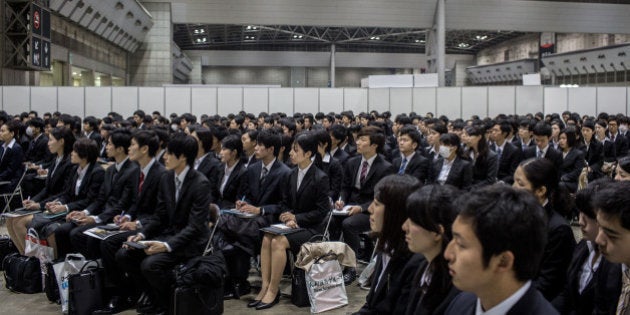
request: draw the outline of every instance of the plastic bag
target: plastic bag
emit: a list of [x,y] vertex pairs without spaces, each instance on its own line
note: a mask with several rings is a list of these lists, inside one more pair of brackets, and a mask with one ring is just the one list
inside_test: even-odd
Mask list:
[[55,271],[55,275],[57,278],[57,283],[59,287],[59,291],[61,300],[62,313],[68,313],[69,284],[68,277],[72,274],[78,273],[88,261],[87,261],[83,255],[79,254],[67,254],[65,260],[63,264],[57,264],[53,266]]

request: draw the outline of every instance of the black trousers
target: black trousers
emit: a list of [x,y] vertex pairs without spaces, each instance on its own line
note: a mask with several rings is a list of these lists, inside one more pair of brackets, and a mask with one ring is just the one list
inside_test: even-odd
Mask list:
[[335,222],[337,226],[341,223],[341,229],[343,233],[344,242],[358,255],[360,246],[360,234],[370,230],[369,218],[369,214],[363,213],[359,213],[354,215],[346,217],[342,216],[337,216],[333,218],[333,222]]
[[92,237],[85,234],[83,232],[101,224],[89,224],[75,227],[71,230],[69,235],[70,241],[74,250],[84,255],[88,259],[96,259],[101,258],[100,246],[101,240],[97,238]]
[[137,231],[129,231],[112,236],[100,242],[100,250],[103,266],[105,269],[106,284],[105,282],[106,290],[110,295],[125,296],[130,296],[137,297],[140,293],[133,283],[125,274],[123,270],[116,261],[116,253],[122,249],[122,243],[126,241],[129,236],[137,234]]
[[66,254],[76,252],[72,246],[70,238],[70,234],[73,229],[77,227],[76,223],[70,222],[64,222],[54,230],[55,240],[58,254],[57,257],[65,258]]

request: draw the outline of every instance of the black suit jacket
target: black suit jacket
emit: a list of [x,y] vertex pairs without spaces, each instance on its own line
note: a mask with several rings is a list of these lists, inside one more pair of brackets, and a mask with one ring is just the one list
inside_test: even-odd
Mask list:
[[157,205],[153,217],[141,231],[149,239],[156,239],[167,242],[175,256],[194,257],[202,253],[208,240],[209,234],[208,223],[210,199],[209,191],[210,185],[206,177],[190,167],[181,186],[179,200],[176,201],[175,175],[174,171],[168,171],[160,179]]
[[[157,205],[157,197],[159,189],[159,183],[161,178],[165,173],[165,169],[163,165],[156,161],[155,161],[149,170],[148,174],[145,178],[142,187],[142,192],[138,191],[135,202],[129,207],[128,213],[133,220],[139,220],[143,225],[147,224],[151,217],[153,215]],[[138,177],[140,176],[141,168],[138,173]],[[138,186],[139,184],[139,178],[138,180]]]
[[598,174],[598,176],[601,171],[601,167],[603,163],[603,147],[602,143],[597,140],[593,137],[588,147],[581,141],[578,148],[584,152],[584,157],[588,165],[591,169],[591,172],[594,172]]
[[[412,158],[407,163],[404,173],[416,177],[421,183],[425,183],[428,177],[430,167],[430,163],[428,159],[423,156],[420,152],[416,152]],[[391,173],[398,173],[399,170],[402,163],[402,158],[399,154],[397,157],[393,159]]]
[[[0,156],[2,156],[0,163],[0,181],[9,181],[12,182],[8,185],[0,186],[0,192],[12,192],[16,187],[25,169],[23,164],[24,156],[22,148],[16,141],[12,148],[7,146],[6,153],[1,144],[0,147]],[[4,155],[2,155],[4,151]]]
[[498,161],[498,157],[496,153],[490,150],[488,150],[485,156],[478,156],[473,165],[473,180],[472,184],[473,188],[486,186],[496,183],[499,165]]
[[621,292],[622,284],[622,268],[620,264],[611,263],[603,259],[597,272],[597,277],[595,285],[595,293],[594,300],[595,308],[593,314],[602,315],[615,315],[618,301]]
[[[302,228],[312,229],[314,234],[322,232],[317,229],[329,211],[330,205],[328,197],[329,187],[328,185],[329,181],[327,174],[312,164],[306,173],[298,190],[297,186],[298,174],[299,171],[297,167],[291,171],[287,185],[283,191],[283,195],[282,200],[279,205],[279,210],[277,214],[288,212],[295,214],[297,224]],[[273,218],[277,221],[278,217]]]
[[584,152],[576,148],[572,148],[563,159],[563,161],[560,170],[560,181],[568,188],[569,192],[573,193],[577,190],[578,182],[579,177],[585,165]]
[[[106,142],[106,141],[104,142],[101,136],[99,131],[93,131],[89,136],[88,138],[95,141],[100,151],[101,147],[104,147],[104,145]],[[106,158],[106,154],[105,152],[105,156]]]
[[[423,293],[420,285],[421,277],[428,265],[427,261],[423,260],[418,268],[417,272],[412,282],[412,288],[409,297],[409,304],[406,310],[406,315],[443,315],[452,300],[461,292],[452,283],[449,275],[448,287],[442,289],[442,291],[432,295]],[[432,309],[427,309],[425,300],[434,299],[437,301],[429,301],[438,304]],[[437,281],[434,277],[434,281]]]
[[25,160],[31,162],[35,164],[43,164],[46,166],[50,161],[52,157],[51,153],[49,152],[48,145],[48,138],[44,133],[36,139],[37,140],[32,141],[27,152],[26,151]]
[[[461,158],[462,157],[457,156],[454,161],[446,180],[444,184],[454,186],[460,189],[469,190],[472,184],[472,177],[473,171],[472,166],[470,162]],[[442,168],[444,160],[441,156],[433,165],[430,177],[430,183],[438,183],[438,178]]]
[[[549,146],[544,157],[552,162],[558,170],[561,167],[563,158],[561,152],[556,150],[550,145]],[[537,154],[538,146],[530,146],[524,151],[523,155],[523,159],[535,158]]]
[[615,162],[617,158],[616,147],[616,145],[612,142],[607,139],[603,141],[602,140],[603,148],[603,158],[605,162]]
[[343,180],[343,167],[341,163],[336,159],[331,156],[329,162],[324,162],[322,161],[318,167],[328,176],[329,182],[329,189],[328,196],[333,200],[337,200],[339,196]]
[[346,205],[360,205],[363,211],[367,211],[368,208],[373,199],[375,184],[383,178],[391,173],[391,164],[385,160],[382,156],[377,154],[362,185],[361,185],[359,190],[355,186],[357,175],[360,172],[362,159],[362,154],[349,159],[344,169],[343,182],[340,197]]
[[409,253],[391,259],[387,265],[383,274],[379,282],[378,280],[383,270],[382,254],[378,253],[377,259],[372,277],[370,290],[366,298],[366,302],[360,310],[356,314],[404,314],[409,303],[410,292],[413,286],[412,280],[424,258],[420,255]]
[[282,199],[282,191],[286,188],[286,184],[291,170],[280,161],[276,159],[266,177],[262,186],[260,180],[262,168],[262,161],[258,161],[247,168],[245,174],[242,178],[238,196],[245,196],[245,201],[255,206],[264,208],[266,214],[274,214],[279,213],[277,205]]
[[614,141],[615,147],[616,157],[619,158],[623,157],[628,155],[628,144],[627,139],[625,136],[618,133],[615,137]]
[[345,167],[345,165],[350,156],[345,150],[337,149],[333,156],[333,157],[338,160],[341,164],[341,165]]
[[[227,209],[234,208],[237,200],[243,196],[238,196],[238,191],[242,176],[245,172],[244,163],[240,161],[238,161],[232,172],[228,178],[223,191],[221,197],[219,205],[221,209]],[[223,169],[221,173],[221,181],[223,177],[225,170],[225,165],[222,165]],[[220,188],[221,183],[220,181],[219,188]]]
[[55,162],[54,158],[52,164],[48,169],[48,173],[46,179],[44,188],[35,196],[31,199],[40,203],[40,208],[44,210],[45,203],[54,200],[55,196],[62,193],[68,182],[72,179],[73,175],[72,171],[75,170],[74,165],[71,164],[69,154],[68,156],[63,157],[55,169]]
[[[524,296],[508,311],[506,315],[554,315],[559,314],[552,306],[532,285],[526,292]],[[473,294],[468,292],[462,292],[453,299],[445,313],[448,315],[474,315],[476,310],[477,297]]]
[[223,171],[221,162],[215,157],[213,152],[210,152],[201,162],[198,167],[197,171],[204,175],[208,180],[210,184],[210,188],[211,202],[218,202],[221,198],[220,190],[220,186],[222,178]]
[[572,230],[566,221],[562,216],[552,209],[550,201],[545,208],[548,217],[547,234],[547,243],[544,250],[538,275],[534,280],[533,284],[547,300],[552,301],[563,289],[566,282],[566,272],[571,261],[575,245],[575,240]]
[[59,199],[59,202],[66,205],[70,211],[75,210],[83,210],[92,202],[97,198],[101,186],[104,180],[105,172],[101,166],[96,163],[90,163],[82,180],[79,189],[78,194],[75,193],[75,188],[78,178],[77,167],[76,165],[70,170],[72,175],[71,179],[65,183],[67,184],[62,193],[54,198],[52,199]]
[[[515,146],[510,142],[506,141],[499,159],[499,166],[497,174],[497,179],[511,185],[513,182],[513,175],[518,165],[521,161],[522,157],[522,151]],[[490,148],[497,153],[497,146],[494,145]]]
[[115,165],[110,165],[106,170],[103,182],[100,188],[97,198],[90,203],[86,209],[92,215],[97,215],[103,224],[113,219],[113,217],[130,208],[136,202],[139,174],[140,170],[136,162],[127,159],[121,167],[120,171],[116,171]]

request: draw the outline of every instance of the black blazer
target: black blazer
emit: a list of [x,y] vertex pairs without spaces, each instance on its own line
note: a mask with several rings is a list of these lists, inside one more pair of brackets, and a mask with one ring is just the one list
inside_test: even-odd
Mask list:
[[25,160],[31,162],[35,164],[45,164],[49,163],[52,157],[51,153],[49,152],[48,145],[48,138],[44,133],[36,139],[36,140],[32,141],[27,152],[26,151]]
[[617,158],[616,147],[616,145],[612,142],[608,140],[604,140],[603,142],[602,140],[603,148],[603,160],[606,162],[615,162]]
[[190,167],[182,184],[178,201],[176,202],[175,174],[173,170],[168,171],[160,179],[157,204],[153,217],[141,231],[148,239],[156,239],[167,242],[175,256],[194,257],[202,253],[208,240],[209,234],[208,223],[210,199],[209,191],[210,185],[206,177]]
[[215,157],[213,152],[209,152],[209,154],[202,160],[197,169],[197,171],[204,175],[208,180],[210,184],[210,188],[211,202],[217,203],[221,198],[220,190],[220,186],[222,178],[223,171],[221,162]]
[[138,187],[139,174],[140,170],[138,164],[128,159],[122,166],[120,171],[116,171],[115,165],[110,165],[107,169],[105,173],[104,179],[97,198],[90,203],[86,209],[92,215],[97,215],[103,224],[107,222],[123,211],[128,209],[136,202]]
[[584,152],[576,148],[571,148],[571,149],[564,158],[560,170],[560,180],[571,193],[573,193],[577,190],[578,182],[579,177],[585,165]]
[[361,168],[362,154],[349,159],[344,169],[343,182],[341,190],[340,197],[346,205],[360,205],[363,211],[367,211],[368,208],[373,199],[375,185],[382,178],[391,173],[391,164],[384,159],[381,155],[377,154],[362,185],[361,185],[359,190],[355,186],[357,175]]
[[[460,189],[468,190],[472,184],[472,179],[473,169],[471,164],[469,161],[465,160],[458,156],[456,156],[450,171],[444,184],[452,185]],[[430,183],[438,183],[438,178],[442,168],[444,160],[441,156],[433,165],[430,179]]]
[[[429,175],[430,163],[428,159],[424,157],[421,153],[417,151],[414,155],[411,160],[408,161],[404,173],[416,177],[421,183],[425,183]],[[398,173],[399,170],[402,163],[402,158],[399,154],[397,157],[393,159],[391,173]]]
[[614,139],[616,156],[618,158],[624,157],[624,156],[628,155],[628,143],[626,138],[627,137],[618,133]]
[[46,179],[44,188],[35,196],[31,199],[34,201],[40,203],[40,209],[44,209],[45,203],[53,200],[55,196],[63,192],[64,187],[66,187],[68,181],[72,179],[73,175],[74,165],[71,164],[69,154],[68,156],[64,156],[55,169],[55,160],[54,158],[52,164],[48,169],[48,173]]
[[622,268],[620,264],[616,264],[603,260],[597,272],[597,279],[595,285],[595,293],[594,300],[595,308],[593,314],[604,315],[604,314],[611,315],[615,315],[618,301],[621,292],[622,284]]
[[245,201],[255,206],[261,207],[265,209],[265,214],[278,213],[277,205],[282,199],[282,192],[286,187],[287,180],[291,170],[287,166],[277,159],[276,159],[266,177],[262,186],[260,182],[260,177],[262,169],[262,161],[259,161],[247,167],[245,173],[242,177],[241,184],[239,188],[238,196],[245,196]]
[[535,142],[532,137],[531,139],[530,137],[530,142],[527,144],[523,144],[520,138],[516,137],[515,137],[512,142],[515,146],[523,152],[527,149],[536,146]]
[[498,161],[498,157],[496,153],[488,149],[488,150],[485,156],[478,156],[474,162],[472,167],[473,169],[473,177],[472,188],[482,187],[496,183],[499,165]]
[[[242,176],[245,172],[244,163],[240,161],[238,161],[232,172],[228,178],[220,199],[219,206],[222,209],[229,209],[234,208],[237,200],[243,196],[238,196],[238,191]],[[224,170],[225,165],[222,165],[223,169],[221,172],[221,178],[219,184],[219,189],[224,176],[225,168]]]
[[545,207],[548,219],[547,234],[547,243],[544,250],[538,275],[534,280],[533,284],[547,300],[551,301],[560,294],[564,287],[566,282],[566,272],[571,261],[575,245],[575,239],[572,231],[566,220],[551,207],[551,201]]
[[[129,207],[128,214],[131,216],[132,220],[139,220],[143,225],[148,223],[156,208],[157,204],[157,197],[159,189],[159,183],[161,178],[165,173],[165,169],[163,165],[156,161],[155,161],[149,170],[148,174],[145,178],[143,183],[141,192],[138,191],[136,201]],[[141,169],[139,169],[138,178],[140,175]],[[136,187],[140,184],[138,179],[138,183]]]
[[[497,178],[498,180],[511,185],[513,182],[513,175],[516,169],[521,161],[522,157],[522,151],[515,146],[510,142],[506,141],[499,159],[499,166],[497,174]],[[490,148],[496,152],[498,146],[494,145]]]
[[333,200],[337,200],[340,192],[343,180],[343,168],[341,164],[338,160],[333,157],[331,157],[328,163],[323,161],[317,166],[328,176],[329,182],[329,189],[328,196]]
[[[290,212],[295,214],[296,220],[299,227],[311,229],[313,233],[318,233],[323,232],[317,229],[330,209],[330,206],[328,197],[329,189],[328,185],[329,181],[328,176],[321,170],[320,170],[313,163],[306,173],[298,190],[297,187],[298,173],[299,171],[297,167],[291,171],[287,185],[283,191],[282,201],[279,203],[277,215],[284,212]],[[278,215],[273,219],[278,222]]]
[[[554,315],[559,314],[552,306],[549,302],[545,300],[541,293],[536,290],[533,285],[526,291],[524,296],[508,311],[506,315]],[[448,315],[474,315],[476,311],[477,298],[474,294],[467,292],[462,292],[453,299],[445,313]]]
[[63,192],[52,199],[59,199],[59,202],[66,205],[70,211],[77,210],[83,210],[92,202],[97,198],[101,186],[104,180],[105,172],[101,166],[95,162],[89,164],[80,186],[78,194],[75,193],[75,188],[78,178],[77,167],[76,165],[70,170],[71,174],[71,179],[67,181]]
[[[602,257],[600,263],[599,267],[580,295],[579,288],[581,270],[583,265],[589,256],[589,251],[586,240],[582,240],[575,248],[571,262],[567,272],[567,282],[562,293],[552,301],[553,306],[562,314],[579,315],[602,314],[607,314],[612,310],[613,315],[616,308],[616,303],[620,293],[621,275],[613,273],[613,278],[608,278],[611,268],[615,270],[615,266]],[[595,305],[595,298],[596,290],[601,290],[599,296],[607,296],[609,301]],[[602,283],[602,281],[611,283],[612,289],[606,289],[607,283]],[[616,282],[619,286],[615,287]]]
[[[544,157],[549,160],[555,165],[557,169],[560,169],[563,159],[561,151],[555,150],[550,144]],[[523,160],[536,157],[538,148],[537,146],[530,146],[524,151],[523,156]]]
[[[0,156],[2,156],[0,161],[0,181],[9,181],[12,182],[8,185],[0,186],[0,192],[5,193],[14,191],[19,181],[23,174],[25,168],[23,164],[24,158],[22,147],[16,141],[11,149],[8,146],[5,153],[3,148],[0,144]],[[4,151],[4,156],[1,155]]]
[[345,166],[345,165],[350,156],[345,150],[338,149],[333,156],[336,159],[343,165],[341,166]]
[[[95,141],[100,152],[101,147],[105,148],[106,141],[104,142],[101,136],[99,131],[93,131],[89,136],[88,138]],[[106,157],[106,152],[105,155]]]
[[[416,275],[413,280],[412,287],[409,297],[409,304],[406,310],[406,315],[443,315],[450,303],[460,292],[452,283],[449,276],[449,283],[448,287],[444,289],[444,291],[431,296],[426,296],[422,291],[420,285],[421,277],[428,265],[427,261],[423,260],[418,268]],[[432,310],[427,309],[424,302],[424,300],[430,297],[434,299],[440,299],[435,303],[440,303]]]
[[602,143],[597,140],[593,137],[588,147],[583,143],[585,142],[581,142],[578,148],[584,152],[584,157],[590,168],[592,172],[597,173],[597,174],[601,173],[601,168],[603,161],[603,147]]

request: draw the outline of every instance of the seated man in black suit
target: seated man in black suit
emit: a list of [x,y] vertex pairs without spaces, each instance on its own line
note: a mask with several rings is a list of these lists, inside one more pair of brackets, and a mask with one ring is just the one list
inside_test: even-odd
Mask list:
[[25,161],[40,165],[44,168],[48,167],[52,159],[52,156],[48,148],[48,138],[44,132],[44,123],[41,118],[36,118],[29,120],[26,134],[32,139],[29,146],[28,150],[25,155]]
[[[610,292],[605,289],[612,287],[616,289],[626,287],[630,284],[630,280],[628,268],[630,265],[630,196],[628,193],[630,190],[630,182],[626,181],[622,181],[610,185],[597,192],[594,198],[593,205],[597,212],[596,216],[599,227],[599,232],[596,238],[596,242],[599,247],[602,254],[609,262],[623,264],[616,281],[609,281],[601,286],[596,287],[595,303],[599,302],[597,291]],[[613,299],[612,307],[607,310],[607,314],[629,314],[630,310],[630,292],[622,290],[617,299]],[[606,298],[605,294],[599,294],[600,297]]]
[[401,128],[399,131],[398,139],[398,148],[400,155],[393,158],[392,165],[392,172],[400,175],[407,174],[417,178],[422,185],[427,181],[430,165],[430,161],[417,151],[419,147],[421,139],[420,134],[414,126],[409,125]]
[[[391,164],[378,154],[384,146],[385,136],[380,128],[373,126],[369,126],[361,129],[357,136],[357,156],[349,159],[345,167],[342,188],[339,199],[335,204],[336,209],[343,209],[345,205],[349,205],[348,216],[337,216],[334,221],[335,230],[340,224],[344,240],[354,252],[358,253],[360,245],[360,234],[370,230],[368,208],[374,197],[374,187],[380,179],[391,173]],[[356,274],[354,268],[349,268],[344,275],[344,281],[348,284],[354,281]]]
[[114,217],[136,202],[139,171],[139,166],[128,158],[128,151],[131,141],[131,134],[129,130],[119,129],[110,133],[107,146],[108,157],[113,158],[115,162],[106,171],[103,183],[96,199],[83,210],[69,212],[67,216],[69,222],[62,225],[56,234],[62,231],[68,231],[73,249],[81,253],[88,258],[93,259],[100,258],[100,240],[82,233],[93,227],[110,223]]
[[341,149],[340,145],[346,141],[347,137],[347,128],[340,124],[335,124],[330,127],[331,145],[330,151],[330,155],[336,159],[344,166],[350,156],[345,150]]
[[140,171],[137,189],[138,193],[136,200],[124,215],[118,215],[114,218],[114,222],[119,225],[121,229],[127,232],[111,236],[100,243],[100,248],[103,265],[107,271],[108,282],[110,286],[106,287],[106,294],[111,297],[110,302],[95,314],[110,314],[117,313],[133,305],[134,300],[137,295],[136,290],[116,263],[115,255],[129,236],[134,235],[144,226],[148,224],[153,214],[157,204],[157,195],[159,188],[159,181],[165,171],[164,167],[154,158],[159,146],[159,139],[153,131],[139,130],[133,135],[129,149],[129,160],[139,163]]
[[204,175],[209,180],[211,189],[210,191],[211,197],[214,202],[218,202],[220,199],[219,185],[220,187],[222,165],[220,161],[216,158],[214,153],[212,150],[215,144],[215,138],[210,129],[203,127],[199,127],[191,129],[191,136],[198,142],[198,149],[197,156],[194,163],[193,168]]
[[494,185],[460,196],[455,204],[461,211],[452,225],[453,238],[447,246],[444,256],[448,260],[454,286],[463,291],[450,304],[445,313],[449,315],[493,313],[498,314],[559,314],[532,284],[532,280],[536,275],[546,241],[546,220],[544,210],[531,195],[504,185]]
[[208,240],[209,234],[208,224],[210,199],[209,193],[210,188],[208,180],[200,173],[194,170],[193,166],[198,147],[195,139],[184,134],[177,134],[168,144],[165,156],[165,165],[168,172],[161,177],[154,216],[134,235],[129,237],[128,241],[135,242],[146,240],[143,244],[148,247],[143,250],[133,249],[125,245],[116,254],[116,262],[132,279],[136,287],[145,290],[148,296],[147,303],[138,306],[138,313],[161,314],[166,313],[173,295],[174,276],[173,267],[193,257],[201,255]]
[[494,143],[490,148],[497,154],[499,162],[499,167],[497,177],[498,181],[511,185],[513,182],[513,175],[521,160],[522,151],[515,146],[505,138],[511,133],[511,125],[507,120],[495,122],[491,129],[490,138]]
[[535,125],[533,130],[534,138],[536,145],[526,148],[523,152],[523,160],[531,158],[545,158],[551,161],[557,169],[560,169],[563,159],[562,153],[556,150],[551,146],[549,144],[549,140],[551,136],[552,130],[550,125],[545,122],[540,122]]

